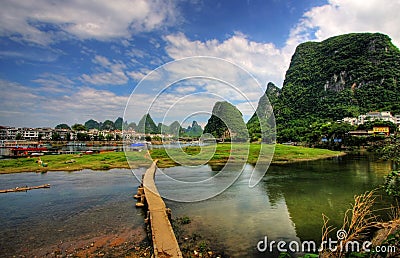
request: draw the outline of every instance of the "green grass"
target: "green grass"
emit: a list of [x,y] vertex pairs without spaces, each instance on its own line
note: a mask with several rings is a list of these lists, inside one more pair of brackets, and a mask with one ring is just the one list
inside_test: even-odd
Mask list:
[[288,163],[292,162],[305,161],[328,158],[333,157],[345,155],[344,152],[337,151],[333,151],[325,149],[310,148],[294,146],[282,145],[278,144],[275,148],[275,152],[274,157],[272,162],[275,164]]
[[[41,156],[41,160],[48,166],[44,167],[37,164],[37,158],[23,158],[4,160],[0,160],[0,173],[36,172],[57,171],[75,171],[85,169],[102,170],[106,170],[114,168],[129,168],[124,152],[107,152],[98,154],[84,155],[67,154],[59,155],[51,155]],[[144,157],[145,153],[135,152],[129,153],[129,162],[134,164],[131,166],[139,166],[141,165],[146,166],[152,163]]]
[[[84,155],[78,155],[70,154],[42,156],[42,161],[48,165],[45,167],[39,166],[37,162],[37,158],[24,158],[5,160],[0,160],[0,173],[36,172],[57,171],[73,171],[85,169],[102,170],[106,170],[114,168],[145,167],[149,166],[153,160],[158,159],[158,167],[169,167],[179,165],[194,165],[209,164],[214,165],[225,164],[229,159],[234,162],[255,164],[257,162],[269,162],[273,153],[273,145],[247,144],[232,144],[227,143],[214,146],[205,146],[201,148],[197,146],[192,146],[181,149],[154,149],[150,151],[151,159],[146,152],[127,152],[126,157],[124,152],[107,152],[98,154]],[[338,152],[322,149],[318,149],[281,145],[277,144],[275,148],[272,164],[278,164],[295,162],[333,157],[345,154],[342,152]],[[260,150],[263,155],[259,156]]]
[[278,164],[313,160],[333,157],[344,154],[343,152],[333,151],[322,149],[318,149],[284,145],[279,144],[275,145],[257,144],[232,144],[226,143],[224,144],[218,144],[215,153],[213,146],[206,146],[202,147],[200,152],[200,147],[196,146],[185,147],[183,151],[179,149],[172,149],[168,150],[162,149],[154,149],[150,151],[152,159],[159,159],[158,166],[161,167],[169,167],[181,164],[188,165],[197,165],[206,163],[211,164],[222,164],[226,163],[231,155],[231,160],[238,162],[246,162],[254,165],[257,162],[270,162],[272,157],[272,164]]

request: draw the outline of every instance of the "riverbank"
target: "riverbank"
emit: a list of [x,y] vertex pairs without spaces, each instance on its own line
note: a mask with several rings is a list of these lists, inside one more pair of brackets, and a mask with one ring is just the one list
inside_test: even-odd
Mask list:
[[[201,147],[195,146],[191,146],[183,148],[184,153],[179,149],[154,149],[150,150],[150,158],[146,152],[131,151],[126,153],[122,152],[109,152],[87,155],[80,155],[70,154],[42,156],[41,161],[45,166],[37,164],[38,158],[24,158],[5,160],[0,160],[0,174],[27,172],[35,172],[42,173],[50,171],[76,171],[84,169],[101,170],[107,170],[115,168],[124,168],[147,167],[150,165],[153,159],[159,159],[158,166],[162,168],[180,165],[170,158],[171,154],[175,157],[175,153],[186,154],[191,165],[202,164],[205,158],[200,155],[206,154],[213,150],[214,146],[205,146]],[[340,156],[346,154],[343,152],[333,151],[322,149],[317,149],[276,144],[272,164],[281,164],[322,159]],[[251,146],[237,144],[232,149],[230,144],[218,144],[214,154],[208,163],[211,164],[225,164],[233,150],[235,153],[234,157],[237,162],[246,162],[254,165],[258,159],[261,147],[268,153],[273,154],[272,150],[268,151],[272,145],[249,144]],[[271,157],[265,157],[261,156],[260,161],[269,161]]]
[[[324,149],[308,148],[304,147],[278,144],[274,145],[246,144],[236,144],[232,146],[228,143],[224,144],[218,144],[214,152],[213,146],[204,146],[201,148],[197,146],[189,146],[183,148],[183,152],[179,149],[154,149],[150,151],[152,159],[158,159],[157,166],[162,168],[180,165],[175,161],[181,161],[186,165],[200,165],[204,163],[204,160],[209,160],[206,164],[215,165],[222,165],[228,162],[228,159],[231,162],[255,164],[258,162],[270,162],[275,165],[322,159],[331,158],[346,155],[346,152],[334,151]],[[210,159],[206,158],[210,151],[214,154]],[[273,154],[272,160],[270,159]]]
[[57,244],[46,246],[36,249],[27,251],[25,254],[34,257],[102,257],[108,255],[108,257],[130,257],[134,258],[145,257],[151,257],[152,253],[152,248],[149,241],[146,237],[146,232],[141,228],[131,228],[127,229],[118,229],[113,232],[96,236],[80,236],[75,239],[61,242]]

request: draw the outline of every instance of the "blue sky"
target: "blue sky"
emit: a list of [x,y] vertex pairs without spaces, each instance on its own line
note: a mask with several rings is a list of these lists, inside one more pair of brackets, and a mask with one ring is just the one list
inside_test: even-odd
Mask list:
[[[150,112],[157,122],[164,121],[167,125],[174,120],[187,123],[196,118],[203,126],[216,100],[226,100],[238,105],[246,120],[253,112],[266,85],[270,80],[280,87],[297,44],[310,40],[319,41],[335,35],[352,32],[381,32],[389,35],[395,45],[400,46],[399,14],[400,0],[273,0],[223,1],[203,0],[182,1],[136,0],[77,0],[65,1],[43,0],[3,0],[0,17],[0,125],[26,127],[53,127],[60,123],[83,123],[92,118],[99,121],[114,120],[119,116],[125,115],[129,122],[138,120],[151,107]],[[180,81],[163,94],[163,101],[154,102],[155,97],[166,85],[164,76],[154,84],[155,73],[151,71],[169,62],[195,56],[217,57],[210,63],[189,64],[184,61],[156,70],[175,74],[171,78],[194,75],[200,70],[199,75],[213,74],[214,78],[188,79]],[[244,68],[258,84],[258,88],[250,82],[251,78],[237,77]],[[237,85],[236,93],[231,91],[232,85]],[[220,78],[233,84],[220,83]],[[242,94],[242,100],[236,96],[238,92]],[[217,60],[226,60],[230,65]]]

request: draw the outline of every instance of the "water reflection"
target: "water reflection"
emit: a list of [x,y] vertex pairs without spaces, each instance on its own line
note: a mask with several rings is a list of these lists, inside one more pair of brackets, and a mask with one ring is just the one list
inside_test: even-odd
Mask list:
[[[206,201],[186,204],[168,201],[167,205],[171,207],[175,216],[187,216],[199,222],[198,230],[202,235],[207,236],[216,247],[224,249],[228,255],[239,257],[249,256],[276,257],[276,254],[259,254],[256,249],[256,244],[266,236],[271,240],[298,241],[313,240],[318,243],[321,237],[322,213],[328,216],[332,225],[337,226],[341,225],[344,213],[349,209],[355,195],[375,188],[383,183],[383,177],[391,168],[391,162],[371,162],[364,156],[348,156],[333,159],[278,166],[271,166],[260,184],[253,188],[248,188],[248,181],[253,168],[248,164],[238,180],[228,190],[213,198]],[[165,174],[175,174],[184,173],[189,176],[191,171],[185,171],[174,168],[164,169]],[[191,194],[190,189],[169,189],[184,194]],[[157,185],[163,185],[163,191],[169,191],[168,186],[164,185],[161,178],[157,178]],[[212,168],[205,166],[203,173],[212,172]],[[380,200],[381,206],[388,205],[389,200]],[[210,186],[202,188],[206,192]],[[233,169],[231,173],[238,173]]]
[[52,188],[0,195],[0,223],[1,227],[0,242],[0,253],[2,257],[9,257],[21,255],[31,256],[37,250],[69,241],[101,236],[131,228],[143,228],[144,211],[135,209],[135,202],[131,197],[138,183],[129,170],[122,170],[116,169],[105,172],[86,170],[71,173],[65,172],[53,172],[45,174],[27,173],[0,175],[0,189],[6,189],[27,184],[32,185],[50,183]]

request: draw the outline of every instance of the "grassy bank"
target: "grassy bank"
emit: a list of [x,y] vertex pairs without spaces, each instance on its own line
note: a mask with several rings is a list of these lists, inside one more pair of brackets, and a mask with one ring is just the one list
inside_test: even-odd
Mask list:
[[[86,155],[65,154],[59,155],[51,155],[41,156],[42,163],[48,165],[45,167],[39,166],[37,162],[38,158],[23,158],[4,160],[0,160],[0,173],[36,172],[57,171],[75,171],[85,169],[102,170],[106,170],[114,168],[129,168],[124,152],[105,152],[105,153]],[[146,166],[152,163],[150,160],[145,159],[144,153],[138,152],[133,152],[130,156],[132,160],[136,160],[136,162],[131,164],[133,166]]]
[[[227,162],[230,154],[232,155],[231,160],[237,162],[254,164],[257,162],[267,162],[271,161],[271,156],[273,153],[272,164],[281,164],[322,159],[344,155],[344,152],[325,150],[327,149],[318,149],[284,145],[278,144],[274,146],[270,145],[250,144],[251,145],[241,144],[235,144],[231,146],[230,144],[218,144],[214,152],[213,146],[206,146],[201,149],[196,146],[192,146],[183,148],[183,151],[179,149],[155,149],[151,151],[151,158],[159,160],[158,165],[160,167],[169,167],[179,165],[179,163],[187,165],[196,165],[203,164],[205,160],[209,164],[223,164]],[[260,151],[262,154],[260,157]]]
[[[179,149],[154,149],[150,151],[151,158],[146,152],[129,152],[126,157],[124,152],[110,152],[88,155],[77,155],[71,154],[42,156],[41,159],[46,166],[39,166],[37,162],[37,158],[23,158],[0,161],[0,173],[36,172],[57,171],[75,171],[85,169],[102,170],[106,170],[114,168],[124,168],[146,166],[151,164],[152,159],[159,159],[158,167],[166,167],[175,166],[179,163],[187,165],[195,165],[202,164],[206,162],[212,164],[223,164],[227,162],[230,155],[235,162],[247,162],[254,165],[257,161],[260,151],[272,154],[272,150],[267,149],[272,147],[268,145],[251,144],[249,149],[246,145],[241,145],[237,144],[232,146],[229,144],[218,144],[216,149],[212,146],[207,146],[202,148],[194,146],[184,148],[183,151]],[[320,159],[342,155],[345,153],[326,150],[282,145],[275,145],[275,151],[272,163],[278,164]],[[270,157],[262,155],[260,162],[269,161]],[[174,160],[169,157],[173,156]]]

